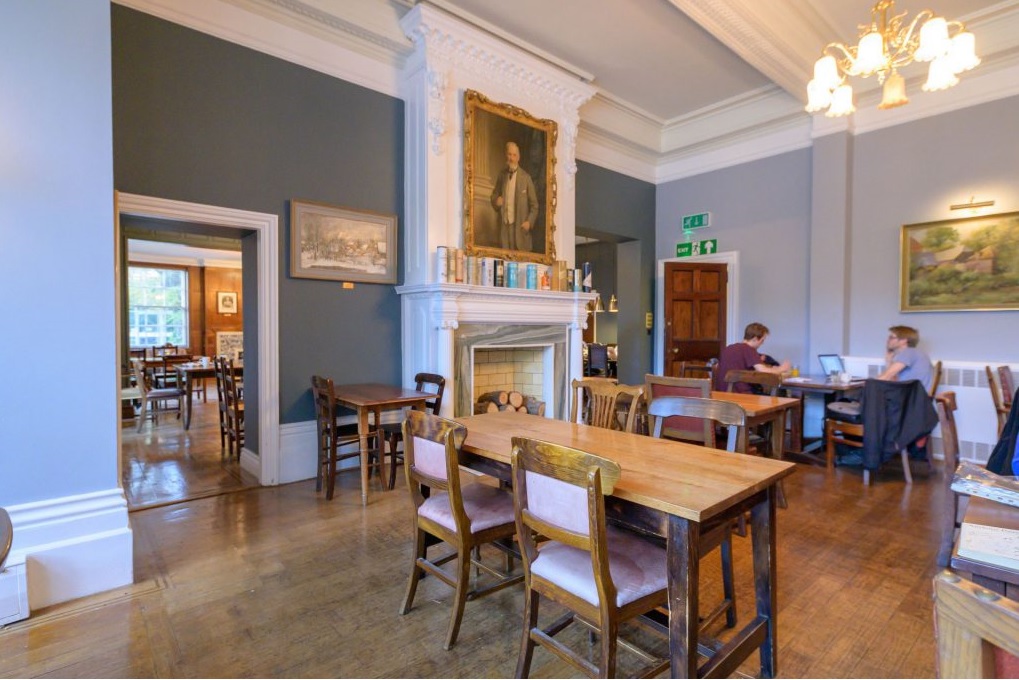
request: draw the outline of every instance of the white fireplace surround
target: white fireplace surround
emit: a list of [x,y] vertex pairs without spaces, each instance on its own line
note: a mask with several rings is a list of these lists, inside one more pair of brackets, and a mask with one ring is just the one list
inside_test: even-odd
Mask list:
[[[566,357],[564,363],[566,392],[572,380],[582,376],[582,332],[586,324],[588,302],[594,299],[595,293],[570,293],[485,287],[453,284],[426,284],[398,287],[397,292],[401,294],[403,325],[403,384],[412,386],[417,372],[439,373],[447,379],[441,414],[453,418],[459,378],[454,356],[456,330],[462,325],[502,327],[522,326],[561,327],[565,333]],[[567,396],[564,408],[557,414],[560,418],[569,412],[569,400]],[[480,342],[480,346],[492,346],[487,342]]]

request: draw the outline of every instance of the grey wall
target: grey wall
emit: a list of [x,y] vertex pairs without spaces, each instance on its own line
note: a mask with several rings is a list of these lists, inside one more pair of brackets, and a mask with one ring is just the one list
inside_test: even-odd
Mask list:
[[403,102],[115,4],[111,6],[113,54],[113,145],[116,188],[127,192],[280,215],[280,411],[283,424],[313,419],[309,387],[312,373],[326,374],[341,382],[401,382],[399,299],[391,286],[359,284],[352,290],[342,290],[340,283],[289,278],[289,200],[297,198],[397,214],[402,239],[403,181]]
[[[3,3],[0,36],[6,55],[0,62],[0,118],[3,122],[0,192],[0,314],[5,322],[0,338],[0,356],[4,385],[0,390],[0,505],[8,506],[117,488],[118,377],[116,348],[111,138],[109,8],[108,0],[85,0],[69,3],[10,0]],[[69,384],[70,376],[83,392],[62,408],[54,402],[54,390]],[[29,539],[15,537],[15,547]]]
[[740,260],[740,316],[736,336],[742,338],[742,329],[747,323],[758,321],[768,326],[772,332],[762,350],[778,359],[806,365],[810,219],[811,154],[804,149],[660,185],[657,194],[656,230],[657,236],[656,258],[675,258],[676,243],[682,241],[681,216],[706,211],[711,212],[711,227],[696,231],[695,240],[717,238],[719,252],[738,251]]
[[[625,253],[617,262],[627,265],[617,273],[620,312],[616,317],[618,343],[622,349],[618,367],[620,380],[625,383],[642,383],[644,374],[651,370],[651,338],[644,328],[644,313],[653,311],[655,256],[655,185],[584,162],[578,162],[576,201],[576,225],[578,233],[632,241],[619,246]],[[639,247],[639,258],[634,250]]]
[[970,216],[969,211],[949,211],[949,204],[967,202],[971,195],[996,201],[995,207],[980,214],[1019,211],[1019,97],[1013,97],[857,136],[853,153],[852,226],[850,282],[850,315],[849,352],[858,356],[880,356],[889,325],[902,324],[918,327],[925,348],[937,359],[1013,362],[1019,359],[1014,340],[1019,323],[1017,311],[899,313],[899,244],[901,225]]

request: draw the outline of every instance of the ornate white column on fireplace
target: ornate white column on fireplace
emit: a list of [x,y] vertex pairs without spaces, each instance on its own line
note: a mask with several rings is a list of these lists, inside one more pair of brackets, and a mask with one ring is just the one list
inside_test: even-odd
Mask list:
[[558,190],[554,216],[556,257],[574,266],[576,141],[580,108],[596,91],[581,78],[427,4],[418,4],[401,19],[401,26],[416,46],[403,69],[401,86],[405,107],[405,155],[406,199],[404,241],[405,260],[402,311],[403,383],[410,386],[417,371],[442,372],[450,390],[454,336],[466,290],[470,290],[471,308],[485,308],[492,319],[506,324],[503,307],[520,314],[518,323],[541,323],[542,315],[552,315],[571,329],[569,377],[580,375],[580,333],[586,318],[583,308],[590,295],[468,287],[439,286],[435,257],[437,247],[463,248],[464,180],[463,92],[471,88],[493,101],[518,106],[537,118],[555,120],[558,126],[555,172]]

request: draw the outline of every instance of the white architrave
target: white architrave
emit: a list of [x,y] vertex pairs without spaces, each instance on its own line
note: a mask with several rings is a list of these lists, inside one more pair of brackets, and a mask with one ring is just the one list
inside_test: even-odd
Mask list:
[[262,485],[280,484],[279,361],[278,302],[279,280],[279,240],[277,215],[124,193],[119,193],[117,206],[120,214],[180,222],[221,226],[253,231],[257,234],[258,363],[259,453],[255,454],[246,448],[242,452],[241,467],[257,476]]

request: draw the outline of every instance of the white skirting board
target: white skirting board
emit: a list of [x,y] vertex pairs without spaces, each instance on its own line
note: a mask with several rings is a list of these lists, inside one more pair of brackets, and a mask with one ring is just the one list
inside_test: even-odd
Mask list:
[[[133,545],[126,500],[120,487],[110,490],[59,498],[7,507],[14,529],[14,538],[9,565],[21,565],[23,581],[15,570],[15,578],[0,578],[0,602],[5,603],[20,597],[16,588],[25,587],[27,591],[27,607],[23,613],[28,615],[28,608],[37,609],[133,583]],[[0,618],[0,624],[10,622]]]
[[[286,483],[315,478],[317,458],[316,445],[316,422],[314,420],[281,425],[280,454],[281,458],[280,483]],[[403,416],[401,409],[382,412],[382,422],[385,424],[402,422]],[[338,463],[341,470],[358,466],[357,459],[351,458]],[[351,415],[338,419],[339,424],[356,424],[356,417]],[[244,462],[242,454],[242,467]]]

